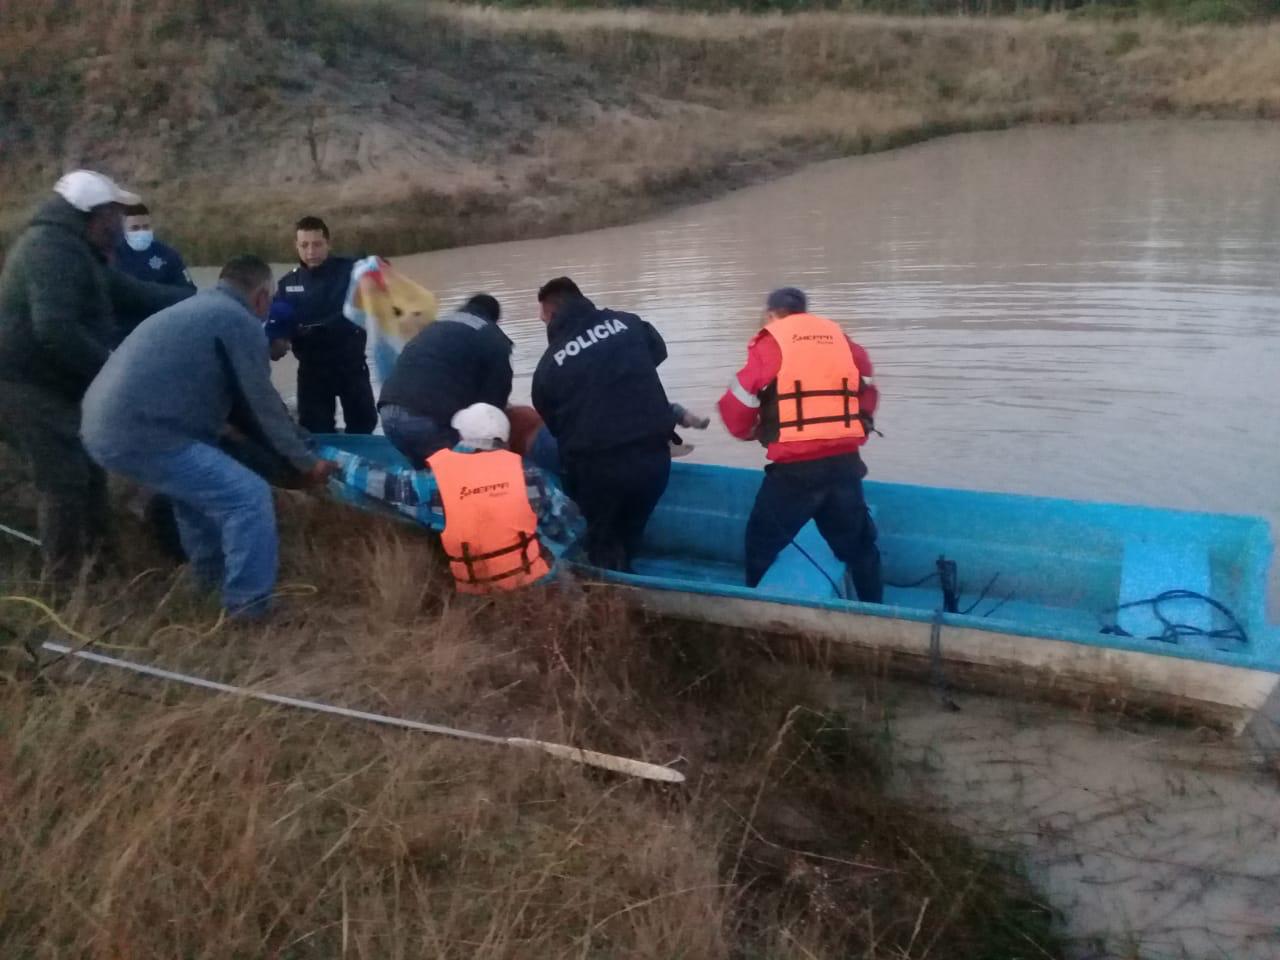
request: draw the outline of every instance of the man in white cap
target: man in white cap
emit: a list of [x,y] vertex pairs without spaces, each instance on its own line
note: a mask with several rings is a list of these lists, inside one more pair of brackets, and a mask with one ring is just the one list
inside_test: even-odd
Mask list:
[[39,526],[45,576],[57,580],[73,576],[87,558],[106,545],[107,511],[105,475],[86,455],[79,438],[81,397],[109,355],[117,315],[144,317],[191,295],[189,290],[138,281],[107,267],[110,254],[121,238],[124,206],[140,199],[100,173],[79,170],[62,177],[11,251],[0,274],[0,436],[15,446],[29,463],[39,498]]
[[444,527],[442,538],[460,592],[477,593],[511,590],[545,577],[559,558],[576,544],[586,529],[580,512],[551,476],[506,449],[511,426],[503,411],[481,402],[456,413],[450,424],[462,439],[451,449],[439,450],[429,458],[431,472],[407,461],[401,466],[373,463],[355,453],[334,447],[319,447],[318,455],[337,463],[341,487],[392,506],[421,523]]
[[427,461],[438,488],[432,504],[438,504],[445,520],[441,538],[459,592],[478,593],[512,590],[540,581],[550,575],[556,559],[550,544],[570,544],[582,531],[584,525],[575,505],[536,466],[526,466],[519,455],[506,449],[511,428],[506,413],[492,405],[479,402],[460,410],[450,423],[461,439],[456,447],[435,452]]

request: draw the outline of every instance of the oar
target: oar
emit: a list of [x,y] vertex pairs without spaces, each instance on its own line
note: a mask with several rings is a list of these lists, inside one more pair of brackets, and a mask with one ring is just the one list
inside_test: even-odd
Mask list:
[[685,781],[684,775],[668,767],[545,741],[514,737],[499,737],[401,718],[351,709],[319,702],[252,690],[113,657],[76,649],[56,642],[44,642],[41,648],[50,652],[186,685],[311,711],[444,736],[492,744],[537,749],[553,757],[636,777],[670,783],[681,783]]

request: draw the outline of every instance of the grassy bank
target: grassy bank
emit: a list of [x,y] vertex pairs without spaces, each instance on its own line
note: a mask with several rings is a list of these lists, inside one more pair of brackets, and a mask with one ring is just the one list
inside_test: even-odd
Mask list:
[[1183,27],[1164,21],[1086,22],[1056,16],[1031,19],[910,19],[813,12],[789,17],[608,11],[505,10],[321,0],[311,5],[244,0],[213,6],[182,0],[138,0],[95,5],[37,0],[0,11],[0,132],[13,146],[0,160],[6,182],[1,216],[10,232],[60,169],[75,162],[103,167],[140,186],[158,207],[165,234],[180,241],[191,259],[209,261],[248,247],[278,257],[287,254],[288,225],[302,211],[319,211],[341,224],[343,245],[388,253],[547,234],[624,222],[826,158],[880,150],[955,131],[1003,128],[1012,124],[1174,116],[1280,116],[1280,26]]
[[[868,703],[855,715],[831,710],[821,664],[785,667],[760,654],[749,637],[692,632],[628,615],[613,595],[566,596],[537,592],[470,603],[452,597],[428,540],[292,496],[284,509],[285,607],[272,623],[257,627],[218,627],[211,611],[132,537],[127,577],[94,583],[56,604],[64,619],[124,656],[361,708],[503,734],[542,737],[660,762],[677,760],[690,777],[684,788],[657,787],[515,752],[379,728],[61,665],[34,682],[18,644],[61,635],[37,609],[0,602],[0,862],[0,955],[15,958],[445,957],[826,958],[1007,958],[1059,956],[1049,917],[1010,860],[988,854],[888,790],[890,763],[882,708]],[[5,544],[0,595],[48,596],[26,578],[23,556]]]

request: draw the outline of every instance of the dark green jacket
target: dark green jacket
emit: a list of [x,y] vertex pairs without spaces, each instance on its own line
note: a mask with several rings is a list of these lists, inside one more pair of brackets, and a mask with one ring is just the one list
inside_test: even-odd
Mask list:
[[5,381],[32,385],[77,403],[109,355],[110,345],[118,339],[117,316],[145,317],[190,295],[190,290],[139,281],[109,268],[103,257],[89,243],[86,233],[86,216],[57,194],[42,205],[7,257],[0,278],[0,389]]

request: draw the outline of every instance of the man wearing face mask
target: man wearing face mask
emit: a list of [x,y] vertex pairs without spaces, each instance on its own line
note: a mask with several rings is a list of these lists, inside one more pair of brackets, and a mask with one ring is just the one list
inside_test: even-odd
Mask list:
[[79,438],[80,404],[84,391],[107,359],[119,316],[145,316],[189,296],[187,289],[140,282],[108,267],[108,259],[122,237],[122,207],[137,203],[139,198],[99,173],[80,169],[61,178],[10,252],[0,276],[0,438],[14,445],[28,463],[39,498],[39,529],[45,577],[62,581],[77,574],[85,559],[105,547],[108,521],[105,477],[87,456]]
[[115,253],[115,267],[136,279],[185,288],[194,293],[195,286],[178,251],[156,239],[152,226],[150,210],[146,205],[140,203],[125,207],[124,236]]
[[267,264],[253,255],[232,259],[221,271],[218,286],[146,319],[110,358],[92,384],[84,399],[83,432],[85,447],[97,463],[169,498],[173,502],[182,545],[198,577],[210,587],[221,583],[224,607],[231,616],[253,617],[265,612],[275,585],[278,543],[272,497],[266,480],[219,448],[219,438],[227,424],[297,469],[307,486],[322,484],[337,466],[314,456],[272,384],[262,328],[272,301],[272,272]]

